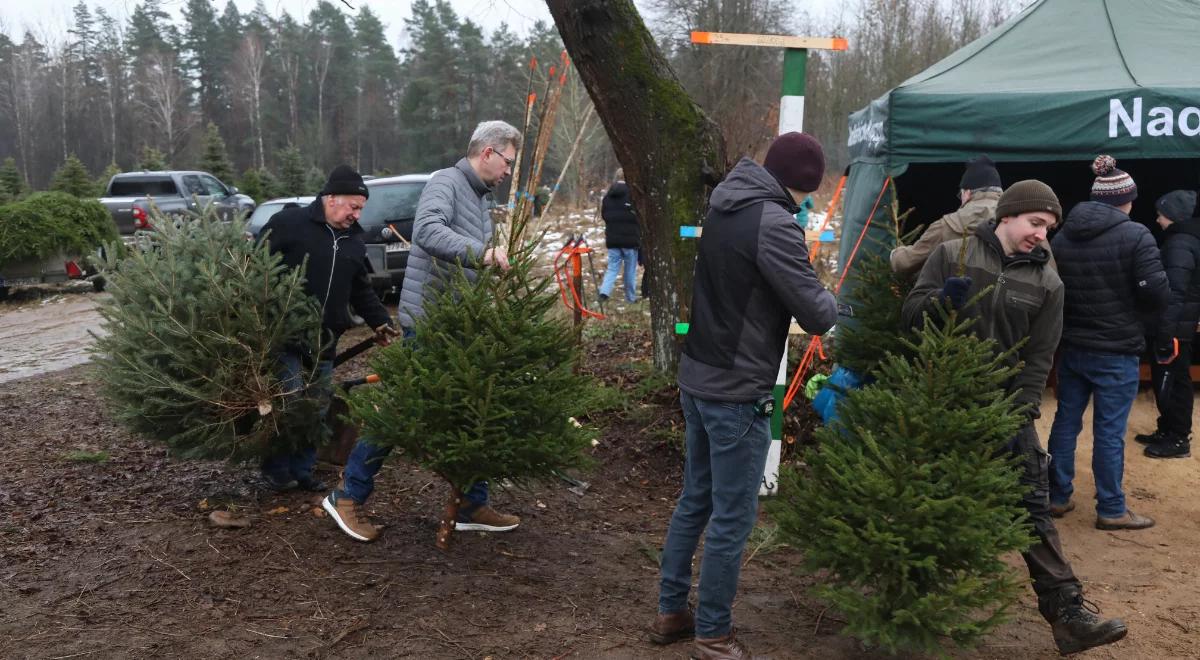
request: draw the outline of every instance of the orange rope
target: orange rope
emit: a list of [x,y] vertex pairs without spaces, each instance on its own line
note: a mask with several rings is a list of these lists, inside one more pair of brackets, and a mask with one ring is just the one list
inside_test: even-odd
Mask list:
[[[553,270],[563,304],[568,308],[574,310],[578,309],[584,317],[590,317],[602,320],[607,317],[603,314],[592,311],[585,307],[580,295],[574,284],[573,278],[566,274],[566,264],[560,266],[559,261],[564,255],[577,255],[589,250],[581,237],[580,239],[569,240],[557,254],[553,263]],[[567,291],[570,291],[571,299],[567,298]],[[580,245],[585,245],[581,250]]]
[[[819,353],[822,360],[826,359],[823,349],[823,345],[820,336],[813,336],[805,353],[792,378],[782,403],[784,411],[789,407],[799,389],[809,368],[814,360],[814,354]],[[888,176],[867,218],[862,231],[855,244],[835,288],[834,293],[838,293],[863,241],[884,194],[892,180]],[[843,176],[834,197],[835,201],[840,193],[846,177]],[[829,221],[831,214],[827,213],[826,225]]]
[[818,232],[818,239],[814,244],[813,249],[810,253],[810,262],[815,262],[817,256],[823,243],[820,239],[820,235],[828,228],[832,220],[836,206],[839,201],[847,179],[847,175],[843,175],[840,179],[833,196],[827,208],[823,224]]

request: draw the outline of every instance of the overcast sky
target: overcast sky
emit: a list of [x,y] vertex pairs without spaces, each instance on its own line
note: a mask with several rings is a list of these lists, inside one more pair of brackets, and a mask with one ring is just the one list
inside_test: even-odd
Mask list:
[[[27,27],[39,36],[64,34],[72,19],[72,8],[79,0],[3,0],[0,10],[0,30],[18,39]],[[487,34],[502,23],[507,23],[512,30],[524,34],[537,19],[552,22],[544,0],[449,0],[459,17],[468,17],[485,28]],[[403,20],[410,15],[411,0],[349,0],[353,7],[369,6],[387,26],[387,37],[394,47],[403,42]],[[275,16],[285,11],[302,21],[318,0],[263,0],[269,12]],[[139,0],[85,0],[90,8],[103,7],[110,14],[124,22]],[[840,3],[835,0],[796,0],[794,5],[818,14]],[[178,17],[187,0],[164,0],[163,7]],[[236,0],[239,9],[246,12],[253,9],[256,0]],[[224,9],[226,0],[213,0],[219,14]],[[636,4],[644,10],[645,0],[635,0]],[[336,5],[341,0],[332,0]]]

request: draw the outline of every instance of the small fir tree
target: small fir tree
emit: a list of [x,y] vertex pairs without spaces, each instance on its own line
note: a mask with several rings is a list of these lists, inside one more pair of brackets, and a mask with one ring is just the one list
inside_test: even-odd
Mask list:
[[262,178],[259,169],[251,168],[244,172],[238,184],[240,192],[250,197],[260,203],[268,199],[266,195]]
[[857,284],[853,291],[853,298],[848,301],[854,311],[852,322],[840,324],[837,330],[834,355],[839,365],[850,369],[862,376],[868,376],[886,354],[905,355],[909,352],[903,340],[906,333],[901,331],[901,313],[905,297],[913,285],[913,279],[894,273],[886,253],[872,254],[859,258],[855,268]]
[[3,166],[0,166],[0,203],[9,202],[14,201],[29,191],[12,156],[4,159]]
[[138,169],[149,171],[161,171],[167,169],[167,165],[164,155],[157,149],[149,145],[145,145],[139,157]]
[[298,196],[306,194],[305,168],[302,157],[298,148],[291,146],[280,151],[280,174],[279,179],[281,196]]
[[197,219],[172,221],[155,212],[152,222],[156,229],[147,250],[130,250],[121,262],[110,259],[105,273],[112,296],[100,305],[104,328],[93,348],[95,368],[114,416],[133,430],[166,443],[176,453],[184,457],[238,459],[260,457],[280,449],[314,445],[325,438],[316,400],[303,395],[318,377],[313,367],[304,369],[302,392],[288,391],[277,378],[277,358],[285,347],[316,356],[320,348],[320,312],[304,290],[302,269],[287,269],[265,243],[245,241],[243,222],[219,223],[213,208]]
[[322,189],[327,177],[319,168],[313,166],[308,169],[304,191],[298,194],[305,195],[314,195]]
[[123,172],[120,166],[115,163],[110,163],[103,171],[96,181],[96,187],[100,195],[104,194],[107,190],[112,177]]
[[81,198],[90,198],[98,195],[95,185],[81,160],[77,158],[75,154],[71,154],[59,169],[54,173],[50,187],[51,191],[61,192]]
[[394,447],[417,464],[441,476],[450,486],[450,497],[438,531],[437,545],[446,549],[463,492],[479,480],[523,482],[553,477],[554,471],[582,465],[592,432],[576,423],[592,387],[590,380],[574,372],[580,354],[570,325],[548,314],[557,301],[545,278],[532,277],[533,251],[528,249],[517,255],[510,271],[486,268],[472,285],[459,267],[441,296],[425,305],[426,317],[417,323],[416,338],[388,347],[371,364],[381,379],[380,386],[355,389],[350,398],[351,413],[363,423],[364,435],[381,445]]
[[876,383],[851,392],[841,406],[839,423],[817,430],[818,445],[807,452],[802,469],[792,466],[781,469],[781,497],[766,504],[787,540],[803,552],[811,569],[828,569],[830,578],[816,591],[847,616],[845,632],[889,651],[943,652],[943,640],[969,646],[1004,619],[1022,584],[999,557],[1030,545],[1030,527],[1019,504],[1023,490],[1014,462],[1001,449],[1023,423],[1003,385],[1014,373],[990,342],[970,334],[969,323],[952,316],[944,324],[928,323],[908,349],[911,357],[887,355],[875,371]]
[[206,130],[203,153],[199,165],[200,169],[211,174],[223,182],[229,183],[233,181],[234,173],[233,166],[228,157],[225,143],[214,123],[209,122]]

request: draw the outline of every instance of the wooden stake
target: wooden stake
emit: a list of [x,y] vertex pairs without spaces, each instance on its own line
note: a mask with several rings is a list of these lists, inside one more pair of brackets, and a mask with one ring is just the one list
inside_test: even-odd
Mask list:
[[458,512],[461,504],[462,494],[460,490],[452,486],[450,495],[445,507],[442,519],[439,522],[436,545],[439,550],[445,551],[449,551],[450,538],[454,531]]

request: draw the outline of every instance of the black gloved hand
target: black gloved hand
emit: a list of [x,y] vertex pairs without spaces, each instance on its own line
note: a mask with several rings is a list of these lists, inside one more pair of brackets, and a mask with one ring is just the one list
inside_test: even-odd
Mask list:
[[961,309],[966,305],[967,297],[972,281],[970,277],[951,277],[945,280],[941,294],[941,298],[950,309]]
[[1160,336],[1155,343],[1154,351],[1156,360],[1159,364],[1166,365],[1171,363],[1178,357],[1179,351],[1178,339],[1171,336]]

